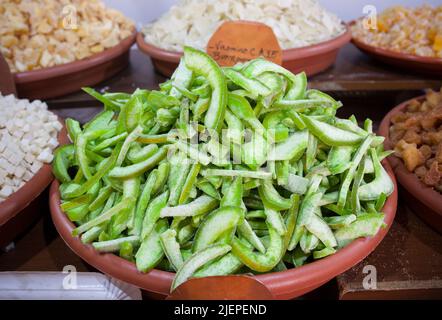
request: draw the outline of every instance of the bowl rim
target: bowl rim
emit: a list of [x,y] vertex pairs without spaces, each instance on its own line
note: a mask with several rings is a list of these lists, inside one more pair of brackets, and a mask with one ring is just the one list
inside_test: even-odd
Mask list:
[[[283,61],[304,58],[308,56],[312,56],[335,50],[350,42],[351,38],[351,34],[349,26],[344,23],[345,31],[333,38],[314,44],[297,48],[283,49],[282,51]],[[142,52],[156,59],[164,60],[165,61],[178,63],[183,54],[183,51],[171,51],[163,49],[145,41],[144,38],[144,34],[141,30],[137,36],[136,40],[137,46]]]
[[358,18],[360,19],[353,20],[348,23],[349,28],[351,35],[351,41],[354,45],[360,49],[365,51],[368,53],[389,58],[412,62],[417,63],[429,64],[431,65],[442,66],[442,58],[427,57],[404,53],[399,52],[384,48],[371,45],[353,36],[351,32],[351,28],[356,22],[363,18]]
[[[0,226],[4,225],[18,214],[24,209],[44,191],[54,178],[51,164],[44,164],[30,180],[26,182],[23,186],[0,203]],[[67,135],[67,130],[61,118],[58,118],[59,122],[63,124],[63,126],[57,137],[60,146],[70,142]]]
[[[388,198],[383,209],[385,216],[386,227],[381,229],[374,237],[358,238],[335,254],[300,267],[278,272],[269,273],[254,276],[268,287],[276,297],[299,292],[306,292],[319,286],[354,266],[370,254],[379,244],[387,233],[393,222],[396,213],[398,196],[397,185],[393,171],[389,163],[383,159],[383,165],[394,182],[394,191]],[[50,188],[50,212],[56,228],[62,238],[71,249],[84,260],[99,270],[126,282],[136,285],[148,291],[163,295],[168,292],[175,273],[154,269],[147,273],[142,273],[136,269],[135,263],[126,260],[112,253],[98,253],[91,245],[82,243],[79,237],[73,237],[71,233],[75,226],[60,209],[60,194],[58,189],[59,183],[55,179]]]
[[[442,217],[442,194],[436,191],[432,188],[424,184],[413,172],[409,172],[402,160],[392,155],[388,160],[394,171],[400,184],[412,194],[419,201]],[[389,111],[381,122],[379,129],[379,134],[385,137],[384,145],[386,149],[393,149],[394,147],[389,138],[391,123],[391,117],[406,108],[412,101],[417,100],[421,101],[425,99],[425,94],[417,97],[404,101]]]
[[134,27],[131,34],[122,40],[116,45],[103,51],[82,59],[67,63],[45,68],[22,72],[15,73],[11,74],[14,78],[16,84],[22,84],[41,80],[49,78],[53,78],[79,72],[109,61],[117,57],[127,51],[135,42],[137,31]]

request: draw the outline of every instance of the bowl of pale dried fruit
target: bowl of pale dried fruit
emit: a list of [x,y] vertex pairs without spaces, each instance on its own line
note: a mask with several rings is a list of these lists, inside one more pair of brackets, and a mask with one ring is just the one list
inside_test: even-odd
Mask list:
[[34,99],[42,99],[60,96],[78,90],[82,87],[94,85],[114,75],[126,67],[129,61],[129,49],[135,41],[136,33],[134,23],[114,9],[106,8],[101,0],[88,1],[84,0],[75,1],[67,5],[63,2],[54,0],[42,1],[23,0],[19,2],[10,0],[1,1],[0,10],[4,18],[0,22],[0,27],[2,34],[0,41],[0,51],[6,60],[13,75],[19,96]]
[[53,179],[50,162],[54,159],[54,151],[57,146],[68,142],[67,132],[59,118],[47,109],[46,103],[36,100],[31,102],[26,99],[17,99],[13,94],[5,96],[0,94],[0,248],[5,247],[18,236],[26,231],[47,209],[47,199],[44,192]]
[[403,102],[388,113],[383,120],[378,133],[386,137],[385,148],[394,150],[394,154],[389,159],[398,180],[402,187],[401,194],[410,208],[434,229],[442,233],[442,101],[442,89],[438,92],[431,90],[427,91],[425,95]]

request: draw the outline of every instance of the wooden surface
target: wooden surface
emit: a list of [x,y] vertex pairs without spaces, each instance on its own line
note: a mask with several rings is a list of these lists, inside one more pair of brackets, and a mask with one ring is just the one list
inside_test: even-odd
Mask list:
[[[372,254],[358,265],[325,286],[303,297],[309,299],[339,298],[343,299],[414,298],[424,297],[442,298],[442,236],[434,232],[405,207],[400,203],[396,219],[386,238]],[[336,65],[325,72],[309,79],[311,87],[327,91],[345,104],[339,112],[341,116],[355,114],[358,119],[372,118],[377,124],[388,110],[400,102],[417,95],[427,87],[438,88],[442,85],[442,80],[414,74],[384,66],[363,55],[349,44],[341,51]],[[61,271],[65,265],[74,265],[78,271],[89,271],[94,269],[88,266],[69,249],[58,235],[50,219],[48,208],[43,208],[43,217],[33,228],[15,243],[16,248],[8,252],[0,254],[0,271]],[[96,87],[98,90],[121,91],[130,92],[139,87],[152,89],[166,79],[154,72],[150,60],[135,49],[131,53],[131,65],[112,79]],[[93,99],[84,93],[78,92],[67,96],[49,101],[49,105],[52,110],[63,117],[73,117],[83,122],[88,120],[102,108]],[[363,268],[369,264],[375,266],[377,271],[377,290],[363,290],[362,282],[364,277]]]
[[59,236],[53,225],[49,214],[45,214],[29,232],[15,242],[15,247],[8,252],[0,254],[0,271],[62,271],[65,266],[70,265],[74,266],[79,271],[93,271],[93,269],[85,264],[74,252],[70,250]]
[[[442,236],[431,229],[410,210],[401,204],[398,209],[394,224],[387,235],[376,250],[363,261],[349,271],[337,277],[340,298],[345,300],[354,299],[427,299],[442,298]],[[363,288],[363,279],[368,276],[369,269],[363,270],[367,266],[373,266],[376,271],[377,286],[369,291]]]
[[[340,51],[337,61],[334,66],[323,72],[310,78],[309,83],[310,87],[326,91],[341,91],[349,93],[380,91],[421,90],[427,88],[439,88],[442,84],[442,77],[432,77],[424,75],[410,73],[406,70],[401,70],[379,63],[362,53],[352,45],[348,44]],[[150,58],[134,48],[131,53],[130,66],[111,79],[95,87],[100,90],[131,92],[137,87],[150,88],[156,88],[158,83],[164,82],[165,78],[154,72]],[[97,105],[91,97],[80,91],[60,98],[49,100],[49,104],[55,108],[74,107],[71,103],[75,100],[77,107]]]
[[[332,93],[334,97],[342,101],[345,107],[339,110],[339,116],[347,116],[354,113],[361,117],[369,117],[375,121],[381,119],[391,107],[411,97],[421,94],[423,89],[430,88],[437,89],[442,86],[442,78],[433,77],[417,74],[408,74],[406,70],[399,70],[389,66],[381,64],[363,54],[352,45],[348,44],[340,51],[336,64],[329,69],[309,79],[309,87],[314,88]],[[133,92],[137,87],[152,89],[158,88],[158,84],[166,80],[166,78],[156,73],[149,58],[138,50],[131,50],[130,66],[114,77],[94,87],[99,91],[124,92]],[[100,110],[101,106],[97,101],[82,91],[78,92],[69,95],[47,101],[50,108],[63,117],[74,117],[83,122],[87,121]]]

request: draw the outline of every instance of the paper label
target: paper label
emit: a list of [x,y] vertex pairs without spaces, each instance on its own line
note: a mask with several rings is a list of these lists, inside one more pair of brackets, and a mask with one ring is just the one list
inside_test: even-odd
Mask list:
[[232,66],[238,63],[243,62],[261,57],[281,65],[282,63],[282,52],[277,39],[271,28],[263,23],[244,21],[227,21],[220,26],[210,39],[207,46],[207,52],[220,66]]

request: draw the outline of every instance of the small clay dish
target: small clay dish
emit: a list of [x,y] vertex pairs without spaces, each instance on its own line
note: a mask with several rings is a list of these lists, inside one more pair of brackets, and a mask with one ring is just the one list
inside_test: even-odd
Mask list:
[[[36,174],[24,185],[18,190],[0,203],[0,247],[7,245],[28,228],[43,214],[45,206],[45,200],[48,193],[43,193],[54,178],[52,172],[52,166],[49,164],[44,164]],[[58,135],[58,140],[60,145],[69,143],[69,139],[64,124],[62,129]]]
[[[316,44],[308,46],[297,48],[283,50],[282,59],[283,61],[282,66],[295,73],[304,71],[310,76],[318,73],[330,67],[335,61],[340,48],[350,41],[351,35],[347,26],[345,32],[333,39]],[[144,53],[151,57],[154,66],[158,72],[167,77],[171,76],[178,65],[183,53],[179,52],[168,51],[157,47],[144,41],[143,32],[139,32],[136,42],[139,49]]]
[[[358,49],[377,60],[401,69],[407,72],[411,71],[419,73],[434,75],[442,75],[442,59],[438,58],[426,57],[403,53],[370,45],[353,37],[352,42]],[[349,25],[351,26],[356,23],[353,21]]]
[[[423,220],[429,225],[440,233],[442,233],[442,195],[432,188],[425,185],[413,172],[409,172],[405,166],[404,162],[399,158],[392,155],[388,159],[400,184],[403,188],[402,197],[410,208]],[[392,116],[406,108],[412,100],[424,100],[426,96],[420,96],[420,97],[406,101],[393,108],[383,119],[379,128],[379,134],[385,137],[384,147],[387,151],[394,148],[389,138],[390,129]]]
[[44,99],[57,97],[76,91],[85,86],[91,86],[101,82],[111,77],[128,65],[129,61],[129,54],[130,47],[134,44],[137,33],[135,29],[132,34],[123,40],[117,45],[102,52],[93,55],[84,59],[52,67],[44,68],[30,71],[15,73],[14,78],[19,97],[31,99]]
[[[395,184],[395,191],[387,200],[383,210],[387,227],[379,231],[374,237],[357,239],[347,246],[340,250],[335,254],[300,267],[283,271],[264,274],[255,276],[257,280],[264,284],[276,299],[292,299],[317,288],[357,264],[372,252],[386,235],[393,222],[397,207],[397,198],[396,181],[392,170],[388,162],[383,161],[384,166]],[[78,255],[88,263],[99,270],[118,279],[137,286],[151,293],[152,298],[166,298],[169,294],[172,281],[175,274],[173,273],[154,269],[148,273],[142,273],[137,270],[135,264],[110,253],[101,254],[90,245],[84,245],[78,237],[73,237],[71,233],[75,226],[62,211],[60,207],[59,181],[54,181],[50,190],[50,208],[53,221],[57,230],[68,246]]]

